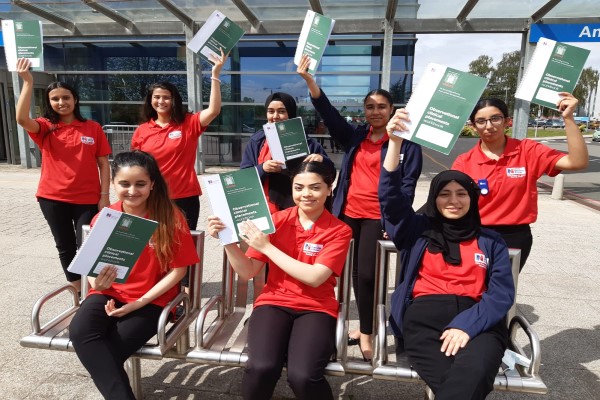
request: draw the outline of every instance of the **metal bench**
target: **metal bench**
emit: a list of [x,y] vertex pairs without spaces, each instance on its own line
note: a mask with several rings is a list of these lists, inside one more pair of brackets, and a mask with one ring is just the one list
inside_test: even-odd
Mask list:
[[[388,340],[392,335],[388,334],[386,305],[388,293],[388,279],[386,266],[390,261],[392,253],[399,257],[392,241],[379,240],[378,247],[376,269],[376,302],[374,346],[374,367],[372,374],[374,379],[423,382],[412,367],[404,354],[397,355],[395,361],[390,361],[388,354]],[[502,368],[496,377],[494,385],[495,390],[541,394],[547,394],[547,388],[539,374],[541,355],[539,339],[536,333],[526,319],[516,314],[516,298],[515,303],[508,314],[510,337],[508,349],[517,353],[530,360],[530,366],[526,368],[518,365],[514,369]],[[510,249],[509,254],[512,264],[512,268],[516,289],[518,280],[520,255],[520,250]],[[523,330],[529,341],[531,356],[528,356],[516,340],[518,327]],[[397,282],[399,263],[396,263],[396,276],[393,282]],[[433,394],[427,389],[427,398],[433,399]]]
[[[164,308],[158,322],[157,333],[157,344],[149,343],[141,348],[126,362],[126,366],[134,393],[137,398],[142,398],[140,358],[154,359],[171,358],[183,358],[190,347],[190,339],[189,328],[200,312],[202,276],[204,253],[204,231],[190,231],[196,243],[196,250],[200,259],[199,263],[190,266],[190,281],[189,294],[182,291]],[[74,351],[69,335],[68,329],[72,318],[79,308],[80,304],[79,296],[76,289],[69,283],[42,296],[34,305],[31,317],[32,333],[22,338],[19,343],[24,347],[64,351]],[[72,304],[58,315],[42,325],[41,320],[41,315],[44,305],[62,293],[68,293]],[[175,321],[171,321],[171,312],[179,303],[184,305],[184,314]],[[87,291],[87,285],[82,285],[82,295],[84,298]],[[89,226],[84,226],[84,238],[89,232]]]

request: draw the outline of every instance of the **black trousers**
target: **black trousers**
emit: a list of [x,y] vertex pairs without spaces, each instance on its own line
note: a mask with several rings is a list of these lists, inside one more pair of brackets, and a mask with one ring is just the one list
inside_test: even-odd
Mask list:
[[354,241],[354,255],[352,277],[352,282],[358,310],[360,326],[360,332],[364,334],[372,334],[373,330],[373,317],[374,301],[375,279],[375,267],[376,261],[377,241],[382,238],[382,228],[381,221],[377,219],[355,219],[344,215],[341,220],[351,227]]
[[287,380],[296,397],[302,400],[333,400],[333,395],[329,384],[324,376],[325,368],[335,348],[336,319],[322,312],[298,311],[283,307],[264,305],[254,309],[249,320],[248,335],[248,362],[244,372],[242,384],[242,394],[244,399],[249,400],[271,399],[274,389],[281,375],[282,368],[287,360]]
[[[78,357],[91,376],[100,393],[107,399],[135,399],[123,363],[143,345],[156,334],[158,320],[163,308],[156,305],[150,304],[139,309],[121,318],[109,317],[104,308],[105,304],[111,297],[100,294],[93,294],[83,301],[80,308],[73,318],[69,328],[71,341]],[[116,302],[118,306],[123,306],[121,302]]]
[[[186,219],[188,226],[190,230],[196,230],[199,216],[200,209],[200,205],[199,196],[191,196],[186,198],[174,199],[175,204],[182,210]],[[184,277],[181,281],[181,284],[186,287],[189,287],[190,269],[188,268]]]
[[526,224],[524,225],[508,225],[486,226],[486,227],[494,230],[500,233],[509,248],[521,249],[520,267],[518,271],[522,270],[529,255],[530,254],[533,242],[533,238],[531,232],[530,225]]
[[504,319],[491,329],[469,340],[465,348],[460,349],[455,356],[447,356],[440,351],[442,343],[440,336],[449,322],[460,312],[469,308],[476,303],[474,299],[453,295],[432,295],[418,297],[411,302],[406,311],[403,323],[404,329],[404,347],[411,363],[419,375],[435,393],[437,400],[454,400],[483,399],[493,390],[493,386],[508,340],[508,330]]
[[74,204],[42,198],[38,198],[40,208],[51,230],[59,256],[60,262],[67,280],[71,282],[80,280],[82,276],[66,271],[69,266],[81,244],[81,238],[82,226],[90,223],[95,214],[98,212],[98,204]]

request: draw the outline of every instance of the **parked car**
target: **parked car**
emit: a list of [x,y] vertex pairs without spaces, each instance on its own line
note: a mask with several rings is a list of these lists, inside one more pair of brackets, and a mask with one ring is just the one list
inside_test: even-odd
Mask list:
[[596,142],[600,142],[600,128],[599,130],[595,130],[592,136],[592,141]]
[[565,126],[564,120],[562,119],[552,119],[551,122],[551,127],[556,128],[564,128]]

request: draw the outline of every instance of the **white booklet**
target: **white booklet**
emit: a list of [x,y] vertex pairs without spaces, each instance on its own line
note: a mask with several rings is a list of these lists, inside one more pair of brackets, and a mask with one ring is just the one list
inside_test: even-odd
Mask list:
[[301,116],[287,120],[265,124],[263,127],[268,145],[271,153],[272,159],[286,163],[291,160],[308,156],[309,150]]
[[558,92],[573,92],[589,55],[590,51],[579,47],[555,41],[542,37],[538,42],[535,50],[514,97],[556,110],[560,98]]
[[308,10],[305,18],[298,42],[294,59],[294,63],[297,65],[300,63],[302,55],[307,54],[311,59],[309,66],[308,72],[314,75],[323,55],[335,23],[335,20],[317,13],[311,10]]
[[115,281],[120,283],[125,282],[136,262],[158,226],[157,222],[105,207],[99,214],[91,231],[68,268],[69,272],[96,277],[106,265],[113,265],[117,267],[117,277]]
[[480,98],[487,84],[488,80],[472,74],[430,62],[426,67],[425,71],[410,98],[406,106],[411,122],[406,124],[410,131],[405,132],[393,131],[394,134],[447,155],[452,149],[475,105]]
[[186,46],[195,53],[199,53],[209,61],[211,54],[220,56],[220,48],[226,55],[230,52],[244,34],[244,30],[216,9],[209,17],[201,28]]
[[225,245],[239,241],[240,227],[241,223],[247,220],[251,221],[262,231],[266,234],[276,232],[257,170],[253,167],[214,175],[203,176],[202,181],[209,199],[213,214],[219,217],[226,227],[219,234],[220,242]]
[[4,42],[7,65],[9,71],[16,71],[16,66],[18,58],[28,58],[31,62],[31,69],[37,71],[44,71],[43,44],[43,33],[41,21],[24,21],[2,20],[2,33]]

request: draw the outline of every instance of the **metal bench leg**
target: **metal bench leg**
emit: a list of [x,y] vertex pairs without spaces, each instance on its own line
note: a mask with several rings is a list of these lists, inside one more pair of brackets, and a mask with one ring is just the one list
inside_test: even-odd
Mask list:
[[133,392],[136,399],[141,400],[143,394],[142,390],[141,373],[141,362],[140,358],[136,357],[130,357],[125,363],[125,369],[129,377],[131,387]]
[[425,395],[424,399],[427,400],[433,400],[435,399],[435,395],[431,389],[430,390],[429,386],[425,386]]

